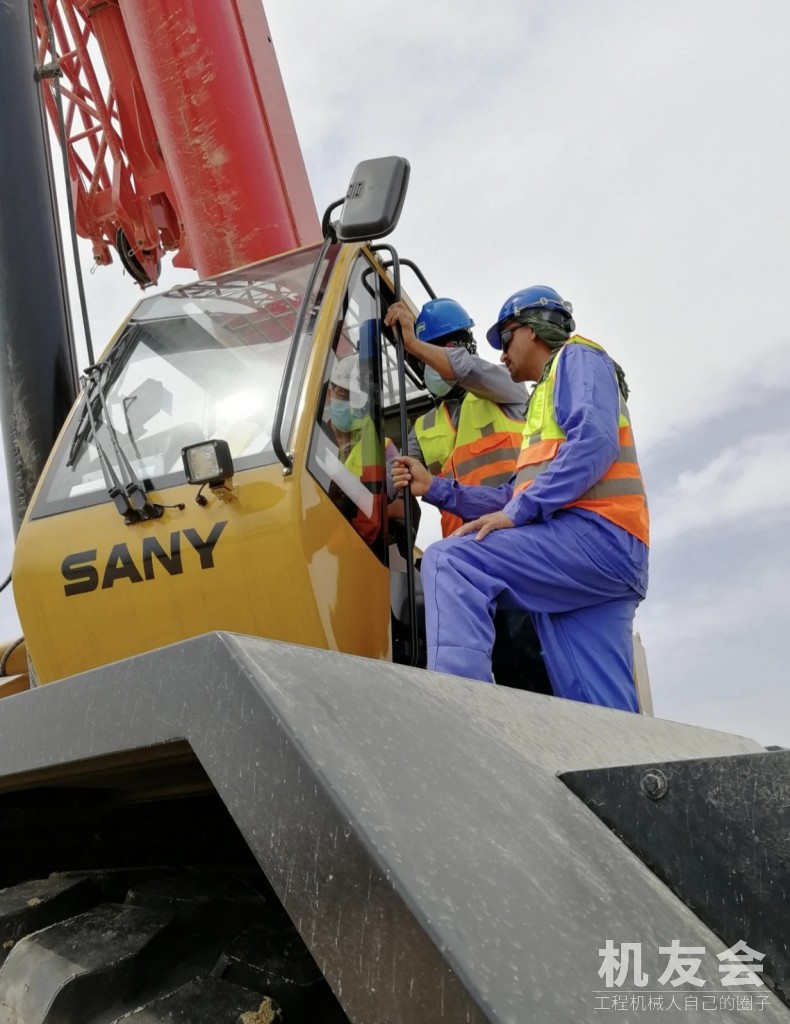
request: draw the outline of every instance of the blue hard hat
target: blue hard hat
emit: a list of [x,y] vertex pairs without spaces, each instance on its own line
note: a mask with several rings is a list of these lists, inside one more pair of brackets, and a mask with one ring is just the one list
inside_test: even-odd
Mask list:
[[528,287],[516,292],[507,299],[501,308],[497,322],[487,332],[486,337],[494,349],[501,349],[500,331],[503,324],[509,320],[519,320],[523,314],[529,311],[543,311],[546,319],[565,327],[571,332],[576,329],[572,316],[572,304],[561,297],[557,291],[548,286],[538,285]]
[[425,342],[441,341],[443,337],[474,326],[474,322],[464,308],[457,301],[447,298],[437,298],[429,301],[423,306],[418,316],[415,327],[415,332],[418,339]]

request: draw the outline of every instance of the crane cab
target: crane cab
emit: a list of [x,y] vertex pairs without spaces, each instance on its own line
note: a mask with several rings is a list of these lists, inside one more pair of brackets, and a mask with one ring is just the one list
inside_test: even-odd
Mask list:
[[[74,408],[46,467],[19,534],[13,571],[17,604],[34,673],[41,684],[193,636],[219,629],[383,659],[392,658],[391,577],[398,559],[390,539],[403,529],[391,516],[385,459],[387,448],[401,443],[397,412],[400,400],[394,340],[382,325],[383,313],[393,298],[392,283],[375,254],[361,243],[325,245],[315,275],[316,247],[299,250],[214,278],[141,300],[102,359],[99,379]],[[216,439],[225,442],[232,459],[232,477],[200,487],[188,483],[181,451]],[[131,516],[108,495],[126,463],[144,491],[147,511]],[[292,464],[285,471],[275,450],[274,417],[287,359],[291,358],[279,432]],[[353,387],[339,419],[333,373],[340,364]],[[428,403],[412,374],[405,399],[418,408]],[[306,304],[305,324],[294,350],[291,344],[300,304]]]

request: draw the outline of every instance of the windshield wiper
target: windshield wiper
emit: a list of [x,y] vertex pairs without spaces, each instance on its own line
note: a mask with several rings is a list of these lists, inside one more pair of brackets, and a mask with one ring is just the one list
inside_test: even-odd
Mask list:
[[90,432],[90,420],[88,414],[87,406],[83,408],[70,448],[66,463],[66,467],[70,467],[74,465],[75,460],[81,449],[84,441]]
[[[84,371],[85,375],[91,375],[96,368],[108,374],[112,371],[119,369],[128,350],[138,337],[139,327],[133,326],[133,329],[127,330],[119,341],[111,350],[104,362],[89,367]],[[69,451],[66,463],[67,468],[73,466],[79,454],[86,437],[91,435],[90,419],[87,408],[83,408]],[[84,385],[81,377],[81,385],[85,391]],[[93,393],[92,400],[96,400]]]
[[[97,450],[97,455],[109,496],[127,524],[161,517],[164,511],[163,506],[149,502],[146,490],[119,444],[117,433],[111,422],[102,383],[102,375],[106,364],[97,364],[87,368],[80,381],[85,397],[86,424],[79,427],[72,446],[72,452],[82,436],[90,435]],[[110,439],[117,462],[117,472],[100,444],[93,404],[96,396],[103,413],[103,421]],[[70,451],[69,461],[73,457]]]

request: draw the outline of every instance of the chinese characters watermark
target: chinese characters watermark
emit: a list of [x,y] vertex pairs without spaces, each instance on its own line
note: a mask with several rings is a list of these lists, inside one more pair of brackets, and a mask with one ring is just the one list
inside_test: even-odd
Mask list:
[[672,939],[669,945],[658,947],[658,955],[666,960],[654,983],[658,988],[649,988],[652,980],[643,966],[642,942],[615,942],[609,938],[598,952],[601,962],[598,973],[606,989],[595,993],[595,1010],[632,1011],[705,1010],[762,1011],[770,997],[752,992],[727,991],[736,988],[765,988],[761,976],[765,954],[750,948],[743,939],[715,955],[718,972],[716,991],[700,992],[709,982],[699,974],[706,952],[705,946],[686,946],[678,939]]

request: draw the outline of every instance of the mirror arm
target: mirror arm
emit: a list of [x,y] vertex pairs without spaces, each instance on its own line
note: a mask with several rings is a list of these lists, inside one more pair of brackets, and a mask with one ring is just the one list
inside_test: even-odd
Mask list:
[[345,197],[329,205],[324,213],[321,224],[322,234],[325,239],[329,237],[333,242],[337,242],[337,237],[334,224],[330,221],[330,214],[336,209],[345,203]]

